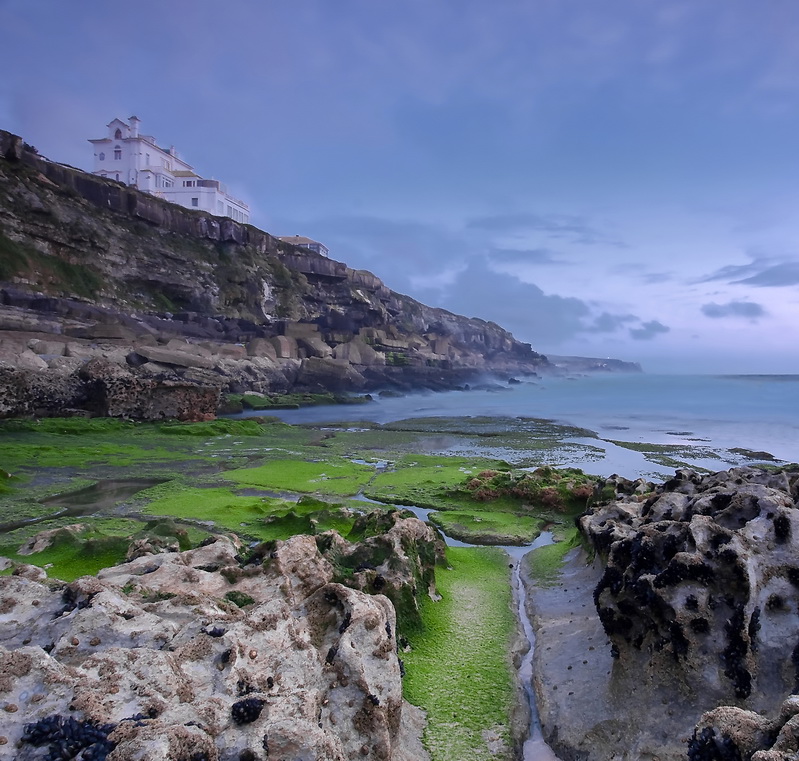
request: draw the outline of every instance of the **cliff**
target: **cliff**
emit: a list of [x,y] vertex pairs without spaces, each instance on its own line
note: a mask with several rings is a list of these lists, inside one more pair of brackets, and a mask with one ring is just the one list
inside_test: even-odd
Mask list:
[[[453,386],[480,372],[531,373],[548,361],[495,324],[433,308],[390,290],[375,275],[282,242],[255,227],[177,206],[122,184],[44,159],[18,137],[0,130],[0,357],[14,368],[29,371],[46,369],[30,355],[44,356],[50,370],[52,356],[82,359],[99,355],[130,367],[149,364],[144,375],[158,381],[182,382],[189,367],[188,384],[216,382],[223,390],[281,391],[292,388],[374,388],[385,385]],[[168,347],[172,354],[149,355],[140,348]],[[134,349],[138,358],[120,363]]]

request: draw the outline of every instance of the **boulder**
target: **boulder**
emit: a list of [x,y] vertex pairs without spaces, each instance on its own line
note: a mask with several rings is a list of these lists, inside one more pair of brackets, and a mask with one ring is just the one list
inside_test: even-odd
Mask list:
[[361,388],[365,383],[365,378],[352,366],[344,360],[327,359],[312,357],[303,360],[296,381],[297,386],[314,391],[323,391],[328,390],[343,391]]
[[277,359],[277,353],[275,347],[268,338],[255,338],[247,344],[247,352],[250,357],[265,357],[272,360]]
[[211,369],[214,365],[214,360],[184,351],[177,351],[166,347],[144,346],[140,345],[135,348],[135,353],[148,360],[164,364],[174,365],[180,367],[187,367]]
[[269,339],[273,346],[278,359],[297,359],[298,355],[296,339],[288,336],[276,336]]
[[66,347],[65,342],[52,340],[31,339],[28,343],[29,348],[38,355],[64,356]]
[[[777,729],[761,718],[775,716],[788,695],[799,687],[799,511],[796,504],[799,468],[793,466],[778,471],[746,466],[707,475],[683,469],[661,485],[612,477],[599,492],[617,492],[611,502],[595,506],[579,519],[580,529],[596,560],[587,568],[585,556],[568,563],[559,589],[530,592],[536,624],[535,686],[544,734],[560,757],[598,761],[615,756],[630,760],[657,756],[663,761],[684,760],[688,741],[692,743],[691,759],[780,759],[771,745]],[[591,683],[590,692],[578,692],[585,683]],[[729,706],[701,719],[702,713]]]
[[298,347],[306,352],[306,356],[311,357],[328,358],[333,356],[333,349],[318,336],[312,336],[310,337],[299,337],[297,340]]
[[32,370],[30,371],[46,370],[48,366],[46,361],[29,349],[25,349],[17,358],[16,365],[20,370]]
[[427,754],[409,755],[402,742],[407,730],[396,639],[396,619],[392,605],[383,595],[370,595],[333,582],[333,566],[322,557],[313,537],[300,536],[275,544],[271,552],[243,565],[236,545],[226,537],[189,552],[146,555],[59,589],[19,576],[0,578],[0,599],[4,600],[0,670],[6,715],[1,733],[20,758],[34,751],[30,739],[49,720],[52,742],[80,737],[89,726],[106,737],[115,757],[126,759],[191,758],[226,759],[263,758],[266,747],[270,758],[385,761],[425,760]]

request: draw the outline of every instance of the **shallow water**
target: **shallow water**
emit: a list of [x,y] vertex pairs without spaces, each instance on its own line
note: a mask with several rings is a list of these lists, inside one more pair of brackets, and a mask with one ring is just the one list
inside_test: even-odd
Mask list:
[[109,509],[143,490],[159,484],[164,483],[164,479],[108,479],[78,490],[55,495],[42,500],[40,504],[64,508],[44,516],[0,524],[0,534],[26,526],[33,525],[57,518],[86,516]]
[[[548,746],[543,737],[533,685],[533,665],[536,637],[526,610],[527,594],[520,575],[521,562],[516,562],[512,575],[514,596],[517,607],[519,619],[525,636],[529,644],[529,650],[523,657],[518,671],[519,679],[527,698],[530,715],[529,724],[530,728],[529,735],[523,746],[522,755],[523,761],[559,761],[553,750]],[[538,545],[538,539],[530,549],[552,543],[551,533],[547,540],[543,541]]]
[[[421,417],[468,417],[541,418],[594,431],[600,439],[571,440],[599,449],[597,453],[565,453],[563,463],[605,476],[615,472],[630,478],[670,473],[674,470],[652,463],[639,453],[626,450],[602,439],[638,443],[671,444],[727,450],[735,448],[768,452],[778,459],[791,462],[799,460],[799,376],[702,376],[630,374],[608,374],[581,377],[577,379],[549,378],[508,386],[505,394],[478,391],[411,394],[400,398],[378,398],[372,403],[356,407],[324,406],[274,412],[289,423],[327,423],[345,420],[367,420],[382,423]],[[705,458],[699,452],[695,459],[711,470],[729,467],[741,461],[736,457]]]

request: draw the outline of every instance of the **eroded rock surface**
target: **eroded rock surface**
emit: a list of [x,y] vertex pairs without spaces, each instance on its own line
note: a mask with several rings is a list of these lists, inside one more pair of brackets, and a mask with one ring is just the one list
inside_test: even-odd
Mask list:
[[401,761],[424,757],[406,736],[405,717],[419,722],[416,713],[403,707],[394,607],[384,595],[365,593],[334,582],[335,566],[320,553],[315,537],[299,536],[274,544],[267,556],[246,557],[231,539],[221,538],[193,551],[148,554],[65,586],[18,577],[0,577],[0,708],[4,710],[0,741],[20,760],[40,758],[43,747],[63,758],[106,758],[117,760],[234,761],[272,758],[334,760],[359,758]]
[[598,614],[620,660],[641,654],[701,681],[702,691],[771,708],[798,685],[799,673],[790,653],[799,651],[799,514],[795,502],[799,485],[799,470],[777,472],[755,468],[739,468],[706,476],[682,469],[645,501],[617,502],[582,518],[581,527],[607,565],[593,596]]
[[[529,590],[537,637],[535,681],[544,733],[561,758],[599,761],[603,759],[665,761],[685,759],[696,724],[705,712],[719,709],[698,730],[695,761],[754,758],[758,761],[782,761],[782,756],[752,756],[770,751],[783,724],[792,732],[789,719],[777,720],[784,700],[798,688],[799,632],[799,468],[777,471],[748,467],[707,475],[681,469],[665,484],[610,479],[617,498],[581,517],[579,526],[594,554],[590,562],[585,552],[567,562],[559,586]],[[717,722],[728,715],[736,718],[748,740],[745,746]],[[732,737],[737,748],[727,749],[725,737]]]

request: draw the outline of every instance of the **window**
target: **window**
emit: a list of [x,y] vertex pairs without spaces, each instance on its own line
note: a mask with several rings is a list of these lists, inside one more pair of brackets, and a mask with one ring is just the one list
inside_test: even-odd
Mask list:
[[100,152],[98,156],[98,157],[100,161],[104,161],[105,159],[105,154],[104,152]]
[[122,152],[120,147],[118,146],[117,145],[114,149],[114,159],[117,160],[121,160],[122,156]]
[[120,179],[120,174],[118,173],[116,173],[115,178],[118,182]]
[[222,201],[217,201],[217,210],[219,214],[223,214],[224,209],[224,205]]
[[149,166],[150,162],[150,154],[148,153],[146,153],[146,165]]
[[116,140],[122,139],[122,134],[121,129],[117,128],[114,136]]
[[192,207],[198,207],[199,205],[199,198],[197,197],[192,197],[191,200]]
[[195,185],[195,181],[193,180],[188,180],[183,182],[184,187],[194,187]]

